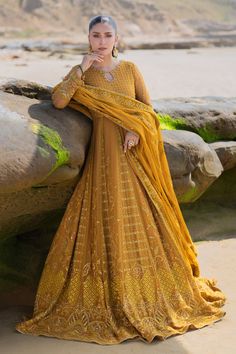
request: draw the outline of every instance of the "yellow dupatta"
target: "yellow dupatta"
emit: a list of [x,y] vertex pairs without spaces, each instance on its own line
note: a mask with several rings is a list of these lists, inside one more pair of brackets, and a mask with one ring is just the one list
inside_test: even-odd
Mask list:
[[[127,130],[132,131],[138,134],[140,139],[137,145],[126,152],[129,161],[132,167],[140,179],[145,189],[152,201],[162,222],[166,227],[167,232],[169,233],[177,246],[186,262],[191,268],[193,276],[200,276],[200,271],[197,256],[197,252],[182,214],[174,189],[168,163],[165,152],[158,116],[152,107],[131,97],[116,92],[93,86],[84,83],[80,85],[67,106],[79,111],[91,119],[94,113],[100,112],[105,117]],[[53,91],[57,88],[58,84],[53,89]]]

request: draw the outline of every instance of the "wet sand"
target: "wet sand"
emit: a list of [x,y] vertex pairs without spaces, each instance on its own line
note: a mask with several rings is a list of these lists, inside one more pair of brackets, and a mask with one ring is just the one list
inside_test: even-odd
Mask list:
[[[133,61],[138,65],[144,77],[150,92],[150,95],[153,100],[164,97],[218,96],[232,97],[236,95],[236,67],[235,63],[236,53],[236,47],[230,47],[218,48],[214,47],[212,48],[197,48],[188,50],[184,49],[172,50],[130,50],[119,54],[119,58]],[[7,77],[17,78],[35,81],[44,84],[52,86],[61,80],[62,77],[69,71],[70,67],[81,62],[82,55],[73,55],[67,54],[61,59],[56,55],[49,56],[49,53],[23,52],[22,51],[6,52],[3,50],[0,55],[0,78]],[[12,55],[18,55],[19,58],[12,59]]]

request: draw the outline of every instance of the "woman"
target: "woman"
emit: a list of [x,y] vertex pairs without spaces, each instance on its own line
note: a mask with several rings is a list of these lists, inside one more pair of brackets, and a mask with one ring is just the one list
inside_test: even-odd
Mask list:
[[201,278],[196,250],[182,215],[174,190],[164,149],[159,120],[151,105],[150,97],[141,73],[134,62],[116,59],[116,46],[118,39],[116,24],[110,16],[97,16],[90,21],[89,30],[90,53],[86,54],[80,64],[73,67],[64,80],[53,88],[52,99],[54,106],[61,110],[67,105],[83,113],[93,120],[93,132],[82,175],[70,200],[50,248],[39,283],[32,317],[16,325],[17,330],[23,333],[106,344],[116,344],[128,339],[137,338],[149,343],[156,337],[163,340],[170,336],[205,326],[221,319],[227,313],[221,309],[227,299],[222,291],[216,287],[216,279]]

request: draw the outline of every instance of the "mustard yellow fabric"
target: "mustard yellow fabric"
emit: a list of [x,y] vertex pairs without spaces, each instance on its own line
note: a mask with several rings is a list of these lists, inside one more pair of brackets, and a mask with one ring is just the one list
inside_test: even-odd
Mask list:
[[[176,334],[181,334],[190,329],[197,329],[221,319],[227,313],[222,309],[227,297],[216,285],[216,279],[201,278],[196,249],[184,220],[175,194],[165,153],[159,120],[150,103],[150,97],[141,73],[136,64],[124,60],[119,62],[112,72],[113,80],[109,81],[101,70],[91,67],[86,71],[84,81],[80,80],[76,74],[78,66],[74,66],[65,78],[52,89],[52,102],[58,108],[69,106],[83,113],[93,121],[93,131],[82,175],[73,193],[51,245],[38,287],[32,317],[24,319],[15,326],[18,331],[25,334],[40,335],[105,344],[117,344],[127,339],[136,338],[149,343],[156,337],[162,340]],[[138,145],[124,153],[123,148],[125,133],[128,129],[139,134],[140,138]]]

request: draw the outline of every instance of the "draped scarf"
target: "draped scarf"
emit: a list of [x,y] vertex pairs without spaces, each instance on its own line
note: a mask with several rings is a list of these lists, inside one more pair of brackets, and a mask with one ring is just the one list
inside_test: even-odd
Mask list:
[[[193,276],[200,276],[200,270],[197,258],[197,251],[190,234],[182,214],[174,189],[167,159],[164,147],[163,139],[160,127],[160,121],[158,115],[151,106],[129,96],[109,90],[93,86],[83,83],[76,91],[68,104],[68,106],[82,113],[92,120],[94,114],[99,113],[98,117],[103,116],[127,130],[132,131],[139,135],[139,143],[126,151],[127,157],[133,169],[143,185],[155,208],[158,214],[172,238],[192,272]],[[56,89],[57,85],[53,88],[53,92]]]

